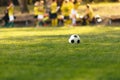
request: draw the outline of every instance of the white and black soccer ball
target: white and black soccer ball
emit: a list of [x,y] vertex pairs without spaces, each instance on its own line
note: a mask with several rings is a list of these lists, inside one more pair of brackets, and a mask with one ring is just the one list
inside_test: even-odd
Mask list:
[[79,35],[75,34],[74,34],[72,35],[71,35],[68,41],[70,41],[68,42],[73,44],[75,43],[78,44],[80,43],[80,39]]
[[96,22],[98,23],[102,22],[102,19],[100,15],[95,15]]

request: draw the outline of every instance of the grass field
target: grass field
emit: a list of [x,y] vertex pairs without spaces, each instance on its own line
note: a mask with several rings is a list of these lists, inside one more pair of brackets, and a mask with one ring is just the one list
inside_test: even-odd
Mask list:
[[[120,80],[120,27],[111,27],[105,26],[107,27],[101,26],[95,27],[89,26],[85,26],[83,27],[79,27],[69,28],[65,27],[53,28],[54,27],[48,28],[38,28],[40,29],[34,28],[1,28],[0,31],[0,80]],[[70,44],[68,43],[68,39],[71,34],[79,34],[81,38],[81,43],[79,44]]]

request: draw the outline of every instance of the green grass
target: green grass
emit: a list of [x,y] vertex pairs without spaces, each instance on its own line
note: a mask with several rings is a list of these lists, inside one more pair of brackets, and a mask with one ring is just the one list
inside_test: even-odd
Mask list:
[[[38,28],[1,28],[0,31],[0,80],[120,80],[120,27],[110,27],[106,26],[106,27],[101,26],[95,27],[97,26],[91,27],[93,26],[86,26],[84,27],[76,27],[72,28],[62,27],[57,28],[49,27],[51,28],[46,27],[37,29]],[[81,43],[79,44],[70,44],[68,43],[68,39],[71,34],[79,34],[81,38]]]

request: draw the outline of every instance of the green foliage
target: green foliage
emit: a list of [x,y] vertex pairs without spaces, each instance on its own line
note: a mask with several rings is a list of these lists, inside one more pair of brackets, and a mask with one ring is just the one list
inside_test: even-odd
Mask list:
[[[120,40],[120,27],[110,27],[106,26],[106,27],[101,26],[97,27],[95,26],[89,27],[85,26],[83,27],[79,27],[67,28],[69,27],[55,28],[51,27],[51,28],[46,27],[42,28],[1,28],[0,31],[0,80],[120,80],[120,75],[119,77],[120,71]],[[79,34],[81,38],[81,43],[76,45],[74,44],[70,44],[68,43],[68,39],[71,34]]]

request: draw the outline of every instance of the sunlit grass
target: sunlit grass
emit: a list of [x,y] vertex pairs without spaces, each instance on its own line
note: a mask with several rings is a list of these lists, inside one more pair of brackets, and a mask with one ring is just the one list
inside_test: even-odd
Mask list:
[[[119,15],[120,7],[119,9],[120,3],[116,2],[118,3],[98,3],[90,4],[92,7],[94,11],[95,16],[96,15],[99,15],[103,17],[104,18],[105,17],[109,17],[114,15],[115,17],[115,15],[118,16]],[[85,13],[86,6],[85,5],[81,5],[79,8],[79,11],[78,11],[80,15],[84,15]]]
[[[120,73],[119,69],[120,65],[120,29],[119,27],[97,26],[84,26],[82,27],[53,27],[31,28],[1,28],[0,31],[0,80],[118,80],[120,79],[119,75]],[[68,38],[69,38],[71,34],[76,34],[80,35],[81,39],[81,43],[79,44],[69,44],[68,42]]]

